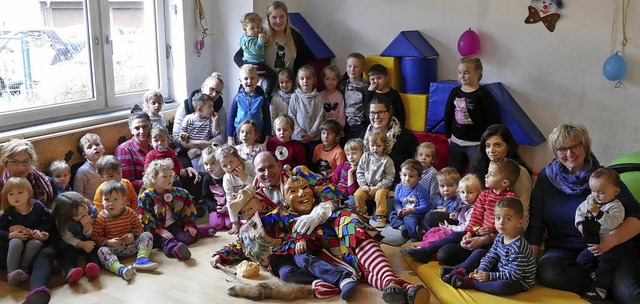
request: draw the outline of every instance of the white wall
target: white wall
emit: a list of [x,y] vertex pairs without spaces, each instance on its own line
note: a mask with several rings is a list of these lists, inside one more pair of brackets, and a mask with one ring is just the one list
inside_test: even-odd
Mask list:
[[[461,32],[471,27],[480,34],[483,46],[480,55],[484,65],[484,82],[502,82],[545,135],[561,122],[573,122],[583,124],[589,129],[594,143],[593,150],[603,164],[608,164],[619,154],[640,150],[640,128],[637,123],[640,107],[636,104],[640,94],[640,48],[640,5],[634,1],[630,6],[628,25],[629,42],[625,56],[628,66],[623,87],[618,89],[602,75],[602,64],[621,40],[620,1],[582,0],[565,0],[565,8],[553,34],[541,24],[524,24],[529,1],[497,0],[472,1],[466,0],[407,0],[401,1],[363,0],[286,1],[291,11],[300,11],[338,57],[335,61],[343,70],[346,54],[357,51],[367,55],[380,53],[401,30],[420,30],[439,53],[439,79],[455,79],[458,56],[456,44]],[[238,40],[242,32],[239,20],[244,12],[254,10],[264,16],[269,0],[240,1],[226,0],[203,1],[213,38],[207,41],[206,55],[214,59],[187,59],[189,88],[195,88],[214,68],[224,73],[226,85],[224,97],[228,104],[237,88],[237,68],[231,59],[238,46]],[[536,148],[523,147],[521,151],[526,161],[537,171],[550,161],[552,156],[544,144]],[[186,40],[193,40],[189,33],[189,21],[185,21]],[[616,20],[614,43],[611,38],[614,15]],[[192,5],[192,1],[183,0],[185,6]]]

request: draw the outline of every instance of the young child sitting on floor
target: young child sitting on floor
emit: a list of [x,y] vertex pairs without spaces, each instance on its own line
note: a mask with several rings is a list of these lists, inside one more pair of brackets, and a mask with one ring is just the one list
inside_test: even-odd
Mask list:
[[460,180],[460,176],[456,169],[450,167],[446,167],[436,173],[436,179],[438,183],[439,190],[439,194],[433,202],[432,200],[431,210],[427,212],[423,225],[427,229],[434,227],[438,227],[440,223],[448,220],[451,222],[449,215],[459,206],[459,199],[457,195],[457,188]]
[[344,195],[349,197],[346,203],[351,205],[355,204],[353,196],[359,187],[356,175],[357,166],[363,154],[364,148],[362,139],[356,138],[348,141],[345,145],[346,161],[339,164],[334,172],[331,183],[337,186],[337,187]]
[[385,151],[385,144],[387,140],[386,134],[379,130],[375,129],[368,134],[369,146],[369,151],[365,152],[360,160],[356,173],[358,183],[360,187],[356,192],[354,196],[357,210],[365,217],[367,213],[366,199],[374,198],[376,207],[375,212],[375,218],[376,222],[374,227],[379,228],[385,227],[387,223],[387,206],[386,199],[394,180],[395,170],[393,160],[387,155],[388,151]]
[[[93,226],[92,238],[99,247],[98,255],[105,268],[129,281],[133,278],[133,269],[145,271],[152,271],[157,269],[159,265],[148,259],[153,246],[153,237],[151,233],[143,231],[143,227],[134,210],[125,205],[126,189],[120,181],[107,181],[101,190],[104,208],[98,215]],[[118,256],[131,256],[136,254],[136,259],[132,266],[125,266],[119,262]]]
[[535,257],[528,243],[521,235],[521,231],[524,224],[523,215],[524,215],[523,206],[519,199],[512,197],[505,197],[496,203],[495,210],[495,226],[498,232],[496,238],[488,252],[482,248],[473,252],[467,260],[453,269],[448,269],[444,272],[450,271],[450,275],[444,275],[443,280],[450,283],[454,288],[476,289],[483,292],[503,296],[516,294],[531,289],[535,281],[536,269]]
[[400,175],[401,182],[395,188],[393,201],[395,210],[391,212],[389,219],[392,227],[401,231],[403,237],[409,238],[409,242],[415,242],[420,240],[419,230],[419,226],[422,221],[424,216],[429,208],[429,202],[426,191],[418,182],[420,178],[420,174],[422,170],[422,165],[415,159],[409,159],[402,163]]
[[96,193],[93,199],[93,204],[96,208],[98,213],[104,209],[102,201],[101,188],[109,181],[119,181],[126,187],[126,192],[125,205],[135,211],[138,206],[138,201],[137,194],[133,185],[128,179],[122,178],[122,169],[119,161],[114,155],[105,155],[99,159],[96,165],[97,170],[104,182],[97,188]]

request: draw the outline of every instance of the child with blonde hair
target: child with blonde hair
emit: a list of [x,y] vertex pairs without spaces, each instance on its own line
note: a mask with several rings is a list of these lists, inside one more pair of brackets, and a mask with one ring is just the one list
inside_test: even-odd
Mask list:
[[99,159],[96,165],[97,170],[104,182],[99,186],[93,199],[93,204],[96,208],[98,213],[104,209],[102,199],[101,188],[109,181],[120,181],[125,186],[126,190],[125,205],[134,210],[137,210],[138,202],[137,194],[133,185],[128,179],[122,178],[122,169],[119,161],[114,155],[105,155]]
[[459,198],[462,203],[454,212],[449,215],[450,219],[442,221],[439,227],[434,227],[425,233],[421,243],[415,247],[401,249],[400,253],[406,256],[409,256],[415,260],[424,263],[428,262],[430,258],[433,254],[437,253],[439,249],[448,244],[455,244],[460,242],[465,234],[464,230],[471,215],[475,202],[482,191],[481,181],[476,175],[468,174],[459,181],[457,192]]
[[287,68],[282,68],[278,73],[278,79],[279,89],[276,94],[272,94],[271,98],[270,107],[270,112],[272,124],[272,135],[276,135],[275,130],[275,120],[282,114],[287,114],[288,112],[289,104],[291,96],[295,90],[295,77],[294,73],[291,69]]
[[2,201],[0,206],[3,212],[0,216],[0,239],[8,240],[8,245],[6,255],[7,280],[10,285],[16,285],[29,279],[28,271],[36,255],[45,244],[54,228],[54,222],[49,209],[41,202],[33,198],[33,189],[27,178],[11,177],[6,180],[1,193]]
[[305,147],[301,144],[291,138],[294,130],[294,122],[293,118],[286,114],[282,114],[276,118],[274,122],[275,130],[275,137],[270,138],[267,142],[266,149],[271,152],[274,153],[281,167],[288,165],[292,168],[301,165],[306,165],[305,156]]
[[209,224],[218,230],[224,228],[231,229],[232,225],[226,202],[226,197],[223,185],[223,178],[225,173],[216,158],[216,154],[220,147],[216,143],[203,150],[202,159],[204,170],[204,176],[202,180],[202,202],[209,212]]
[[[253,164],[241,157],[233,146],[223,145],[216,153],[216,158],[225,173],[223,179],[223,187],[225,191],[227,203],[231,201],[233,197],[232,195],[248,185],[251,185],[254,179]],[[232,223],[232,228],[227,232],[230,234],[237,234],[240,227],[240,225],[237,212],[229,208],[228,211],[230,219]]]
[[95,166],[96,162],[104,155],[105,150],[101,138],[96,134],[92,133],[88,133],[83,136],[80,139],[78,147],[78,151],[85,157],[86,161],[77,171],[74,180],[73,190],[88,198],[93,198],[98,187],[102,182]]
[[239,144],[235,146],[240,156],[248,161],[252,162],[254,158],[258,153],[266,150],[266,143],[261,144],[256,141],[260,138],[260,128],[256,122],[252,120],[245,120],[239,125],[238,138]]
[[423,168],[419,182],[425,189],[427,191],[430,203],[433,204],[439,199],[439,188],[436,176],[438,171],[434,166],[436,159],[436,148],[434,144],[430,142],[423,142],[417,146],[416,150],[415,157],[421,163]]
[[358,138],[351,139],[346,143],[344,148],[346,160],[339,164],[335,169],[331,183],[337,186],[338,189],[344,194],[350,196],[346,203],[351,205],[355,204],[353,196],[359,187],[356,174],[357,167],[364,151],[363,140]]
[[268,137],[271,133],[271,123],[266,120],[271,117],[268,102],[263,89],[257,85],[258,79],[258,74],[256,69],[253,65],[245,64],[240,68],[239,79],[241,85],[237,93],[232,102],[227,123],[227,139],[229,145],[235,146],[234,136],[238,135],[240,130],[239,128],[242,122],[249,119],[255,121],[260,128],[264,131],[263,134]]
[[311,66],[305,65],[300,68],[297,73],[297,82],[298,86],[290,100],[288,115],[294,119],[294,130],[292,138],[303,142],[307,147],[308,158],[310,159],[314,147],[320,139],[320,126],[324,119],[324,101],[321,95],[317,91],[315,85],[316,82],[315,71]]
[[458,66],[458,79],[461,85],[452,89],[445,106],[444,121],[445,132],[450,141],[449,166],[461,172],[463,159],[466,155],[469,164],[475,164],[479,155],[479,147],[482,135],[489,126],[498,122],[498,118],[496,113],[491,95],[487,89],[480,85],[483,69],[480,58],[473,56],[467,56],[460,59]]
[[323,69],[323,78],[325,90],[320,93],[324,101],[325,120],[334,119],[344,128],[346,121],[344,99],[344,97],[337,87],[341,76],[339,68],[335,65],[329,65]]
[[70,184],[70,168],[66,161],[62,160],[54,160],[49,166],[47,170],[49,176],[48,178],[53,189],[54,200],[59,194],[72,190]]
[[[54,201],[52,209],[52,214],[63,242],[60,249],[60,265],[65,274],[67,282],[70,284],[76,284],[86,272],[87,279],[96,279],[100,273],[99,261],[96,244],[91,238],[93,229],[93,223],[97,213],[96,207],[92,203],[77,192],[70,191],[58,195]],[[78,256],[82,255],[86,263],[85,270],[79,267],[78,262]]]
[[[149,260],[154,238],[151,233],[143,231],[142,225],[135,212],[124,204],[124,199],[126,192],[124,185],[118,181],[108,181],[101,189],[105,209],[99,213],[93,226],[92,238],[99,247],[98,255],[104,266],[112,272],[119,275],[125,280],[130,281],[133,276],[133,269],[145,271],[152,271],[157,269],[159,265]],[[131,256],[136,254],[136,259],[132,266],[125,266],[119,262],[118,256]]]
[[145,190],[138,196],[138,208],[137,213],[145,231],[151,232],[153,236],[153,248],[160,248],[167,257],[185,261],[191,258],[191,253],[187,246],[194,243],[201,237],[214,235],[217,231],[212,226],[197,227],[195,202],[193,198],[185,189],[172,186],[174,174],[172,161],[168,159],[159,159],[151,162],[143,177]]
[[143,99],[144,99],[143,110],[149,115],[150,119],[152,125],[156,124],[160,124],[161,126],[166,127],[166,121],[163,114],[161,113],[164,103],[164,98],[162,94],[159,90],[155,89],[151,89],[144,94]]
[[375,223],[374,227],[379,228],[385,227],[387,223],[387,195],[394,181],[395,171],[393,160],[387,155],[388,151],[385,151],[385,144],[387,140],[386,134],[376,128],[373,131],[368,133],[369,151],[365,152],[359,162],[356,174],[358,183],[360,187],[356,192],[354,196],[357,210],[366,217],[367,211],[366,200],[372,198],[375,200]]

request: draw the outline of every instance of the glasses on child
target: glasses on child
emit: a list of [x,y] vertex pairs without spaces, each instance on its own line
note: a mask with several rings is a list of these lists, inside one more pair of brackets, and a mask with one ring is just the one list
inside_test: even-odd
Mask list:
[[370,111],[369,113],[370,117],[381,117],[389,111],[380,111],[374,112],[376,111]]
[[32,163],[32,159],[29,158],[21,161],[13,159],[9,159],[7,162],[8,166],[14,167],[23,166],[30,166]]
[[580,143],[565,147],[557,147],[556,149],[558,154],[563,156],[567,155],[570,150],[572,153],[576,153],[578,150],[578,149],[582,147],[582,144]]

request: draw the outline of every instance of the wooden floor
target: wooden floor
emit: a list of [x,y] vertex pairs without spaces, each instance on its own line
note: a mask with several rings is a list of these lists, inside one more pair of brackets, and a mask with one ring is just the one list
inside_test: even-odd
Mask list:
[[[154,250],[149,258],[160,264],[160,269],[151,273],[138,272],[132,281],[127,282],[103,268],[99,280],[92,281],[82,278],[79,283],[72,286],[64,284],[52,289],[52,303],[80,303],[84,304],[103,303],[226,303],[256,303],[251,301],[234,298],[227,295],[226,290],[236,284],[254,284],[260,281],[277,279],[263,270],[258,279],[233,278],[209,265],[209,259],[212,253],[220,247],[233,241],[233,237],[222,231],[213,237],[201,240],[190,246],[193,258],[186,262],[166,258],[161,251]],[[394,268],[404,279],[413,283],[421,283],[420,279],[413,274],[399,254],[399,248],[383,245],[383,249],[386,253]],[[0,282],[0,303],[20,303],[26,295],[28,287],[26,284],[15,287],[8,286],[5,277]],[[382,303],[381,292],[365,283],[360,283],[355,295],[349,303],[358,303],[365,304]],[[344,303],[337,297],[311,300],[315,303]],[[440,304],[438,300],[431,297],[429,304]],[[309,303],[309,300],[299,300],[294,303]],[[134,260],[130,258],[123,261],[130,264]],[[262,301],[266,303],[279,303],[276,301]]]

